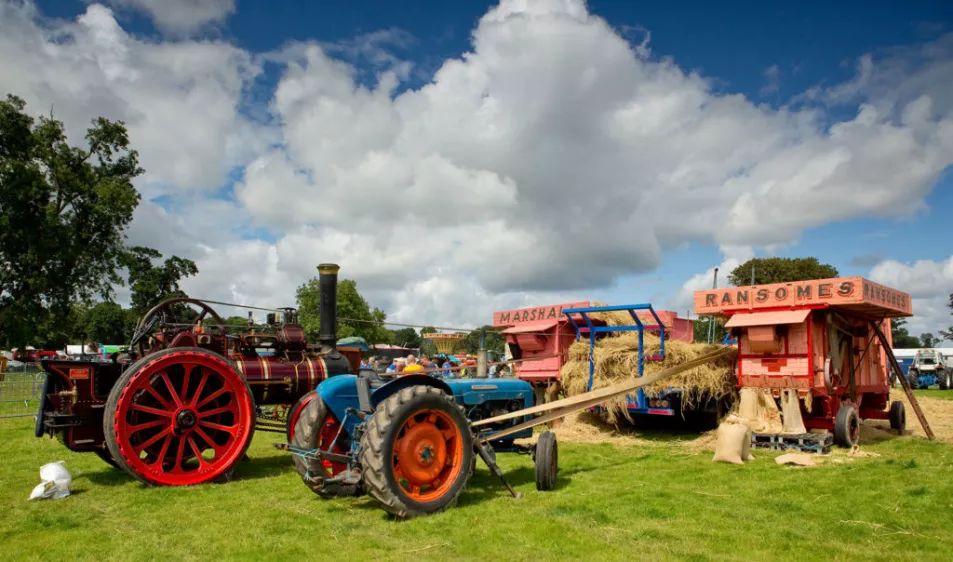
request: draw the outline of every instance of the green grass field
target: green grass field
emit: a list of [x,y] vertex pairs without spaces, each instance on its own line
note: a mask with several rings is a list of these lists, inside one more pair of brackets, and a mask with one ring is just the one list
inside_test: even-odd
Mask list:
[[[625,447],[606,444],[560,444],[560,484],[555,492],[536,492],[530,457],[501,454],[501,466],[524,497],[512,500],[481,464],[457,507],[436,516],[401,522],[391,520],[368,498],[321,501],[300,482],[287,455],[270,447],[281,435],[259,432],[233,483],[185,488],[146,488],[89,454],[72,454],[53,440],[33,438],[31,418],[0,420],[0,493],[6,508],[0,516],[0,541],[6,560],[199,559],[507,560],[634,559],[673,560],[949,560],[953,547],[950,514],[953,509],[953,446],[905,436],[864,447],[881,457],[837,460],[812,469],[776,466],[773,454],[755,450],[756,460],[741,466],[711,463],[711,451],[695,452],[662,437],[647,446]],[[63,500],[26,501],[43,463],[65,459],[74,476],[73,495]]]

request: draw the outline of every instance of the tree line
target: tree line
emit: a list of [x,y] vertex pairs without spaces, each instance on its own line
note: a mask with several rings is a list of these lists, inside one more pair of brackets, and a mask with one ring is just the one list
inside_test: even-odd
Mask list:
[[[167,258],[154,248],[126,245],[126,231],[142,198],[133,181],[144,173],[123,122],[97,118],[85,132],[85,148],[70,145],[62,122],[49,115],[35,119],[26,112],[26,102],[11,93],[0,104],[0,348],[33,346],[43,349],[60,349],[68,343],[93,342],[113,344],[128,343],[141,316],[164,299],[189,296],[180,288],[181,280],[198,275],[198,266],[191,260],[174,255]],[[339,337],[360,336],[370,344],[383,343],[434,351],[413,328],[385,329],[386,313],[366,303],[354,280],[342,279],[338,287]],[[301,323],[311,341],[316,341],[319,329],[319,284],[316,276],[300,286],[295,294]],[[233,335],[247,329],[248,318],[234,315],[223,320]],[[127,308],[115,302],[116,286],[127,286],[131,302]],[[491,332],[486,339],[491,347],[502,349],[502,336]],[[479,344],[478,335],[470,334],[463,347],[472,353]],[[437,330],[424,328],[421,334]]]

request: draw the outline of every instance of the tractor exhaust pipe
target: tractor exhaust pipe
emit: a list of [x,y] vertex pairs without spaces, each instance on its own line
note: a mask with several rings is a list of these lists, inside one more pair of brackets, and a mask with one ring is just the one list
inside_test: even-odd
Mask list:
[[340,267],[336,264],[320,264],[318,268],[319,274],[319,310],[320,320],[318,341],[321,353],[328,354],[336,354],[337,326],[336,296],[337,292],[337,278]]

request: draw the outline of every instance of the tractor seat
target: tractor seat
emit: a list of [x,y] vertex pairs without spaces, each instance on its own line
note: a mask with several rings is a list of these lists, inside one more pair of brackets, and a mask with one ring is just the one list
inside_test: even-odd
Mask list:
[[373,369],[364,368],[359,370],[357,377],[360,379],[366,379],[369,383],[370,389],[376,389],[390,382],[395,377],[385,376]]

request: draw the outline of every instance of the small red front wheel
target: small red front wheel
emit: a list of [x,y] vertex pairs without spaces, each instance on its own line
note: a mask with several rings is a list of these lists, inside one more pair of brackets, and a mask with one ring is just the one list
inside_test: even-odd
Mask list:
[[128,368],[111,391],[104,416],[104,431],[109,452],[118,465],[140,481],[154,485],[192,485],[227,478],[237,462],[243,458],[253,436],[255,410],[252,395],[245,381],[225,358],[202,348],[172,348],[148,355]]

